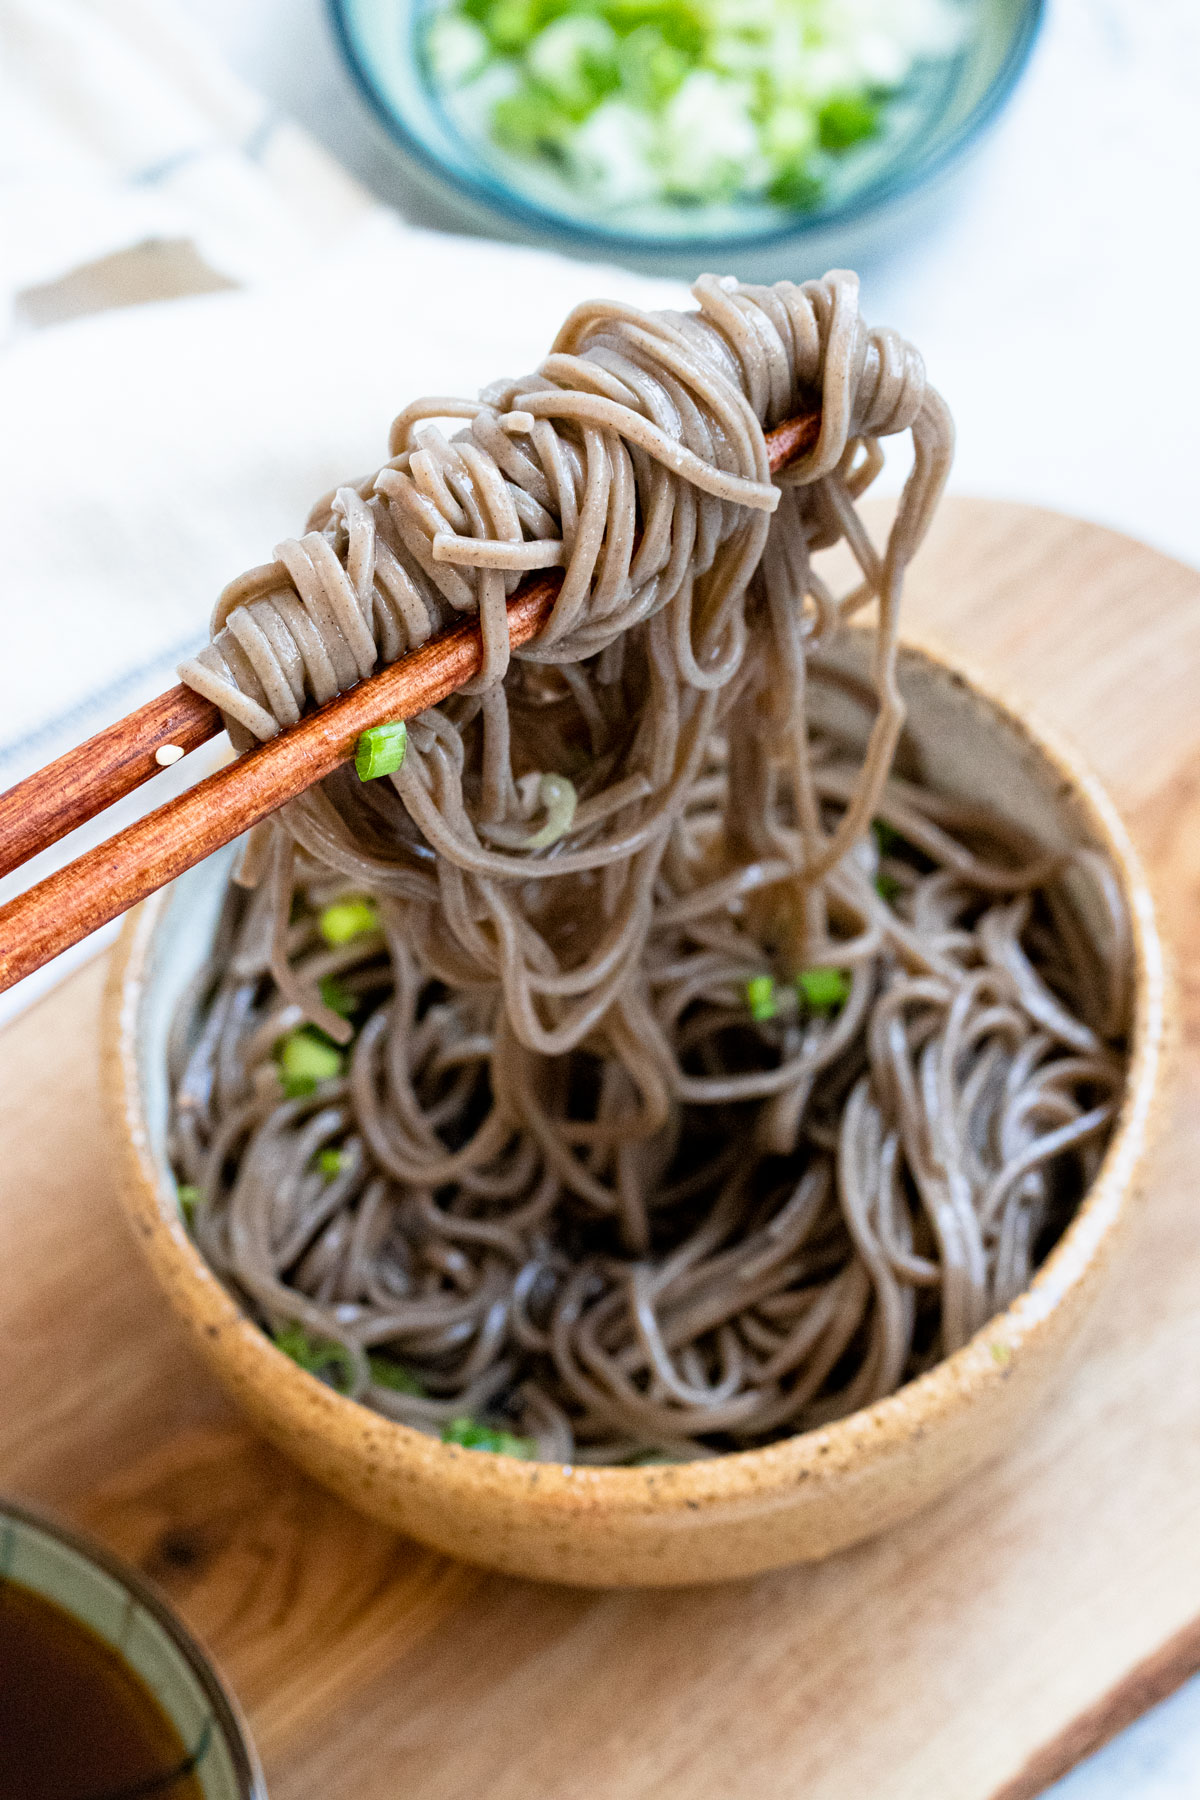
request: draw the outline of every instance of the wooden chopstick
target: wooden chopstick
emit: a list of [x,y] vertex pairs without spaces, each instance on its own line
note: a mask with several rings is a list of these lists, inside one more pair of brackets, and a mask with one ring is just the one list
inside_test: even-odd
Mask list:
[[[352,688],[18,896],[0,910],[0,992],[8,988],[234,838],[353,757],[360,734],[373,725],[410,717],[445,699],[478,671],[482,652],[478,623],[472,620],[461,623]],[[222,729],[217,709],[185,687],[161,696],[0,796],[0,872],[15,867],[159,772],[156,751],[168,743],[193,750]],[[563,577],[557,570],[524,580],[508,602],[509,633],[515,647],[529,641],[546,622]],[[821,431],[819,412],[788,419],[766,436],[771,469],[776,473],[815,444]]]
[[[215,851],[353,757],[359,735],[372,724],[411,716],[445,699],[479,670],[482,652],[478,625],[472,620],[455,627],[305,717],[299,725],[262,744],[23,893],[0,910],[0,992]],[[518,589],[508,606],[510,641],[519,646],[537,633],[548,617],[563,576],[556,571]]]
[[157,760],[158,752],[176,748],[184,755],[219,734],[224,727],[217,707],[193,690],[179,684],[0,794],[0,876],[7,874],[169,766]]
[[[181,684],[149,702],[0,795],[0,876],[7,874],[169,766],[158,754],[177,750],[188,753],[219,734],[223,728],[218,709],[197,693]],[[815,444],[820,430],[820,412],[790,418],[767,434],[768,452],[773,473]]]

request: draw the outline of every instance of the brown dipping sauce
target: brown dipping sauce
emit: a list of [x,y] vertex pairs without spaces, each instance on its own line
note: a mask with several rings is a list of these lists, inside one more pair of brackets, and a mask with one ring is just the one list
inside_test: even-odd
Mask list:
[[150,1692],[111,1646],[55,1604],[15,1582],[0,1580],[0,1800],[202,1800],[202,1790],[186,1747]]

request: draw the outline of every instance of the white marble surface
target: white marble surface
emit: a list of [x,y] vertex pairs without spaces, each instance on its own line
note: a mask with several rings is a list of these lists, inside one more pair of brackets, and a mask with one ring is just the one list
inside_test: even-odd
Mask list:
[[[1108,523],[1200,564],[1199,354],[1195,344],[1200,278],[1200,0],[1051,0],[1046,27],[1022,86],[936,227],[886,263],[863,270],[865,311],[904,330],[920,344],[960,423],[955,487],[1058,507]],[[381,197],[405,208],[403,183],[332,54],[320,0],[185,0],[186,8],[244,77],[300,122]],[[1055,1787],[1053,1800],[1195,1800],[1200,1793],[1200,1682],[1196,1680]]]

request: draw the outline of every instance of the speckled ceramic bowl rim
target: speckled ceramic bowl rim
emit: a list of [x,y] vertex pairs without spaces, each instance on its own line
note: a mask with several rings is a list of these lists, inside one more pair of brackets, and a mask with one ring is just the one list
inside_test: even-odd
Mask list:
[[1070,786],[1084,821],[1112,859],[1130,916],[1134,961],[1134,1011],[1127,1087],[1100,1171],[1065,1233],[1024,1292],[961,1348],[891,1395],[826,1426],[760,1448],[682,1464],[629,1468],[534,1463],[450,1445],[390,1420],[336,1393],[288,1359],[240,1309],[205,1264],[176,1213],[174,1192],[166,1189],[151,1151],[137,1072],[137,1021],[155,930],[166,899],[160,892],[129,916],[113,958],[104,1032],[106,1080],[137,1175],[125,1184],[125,1207],[164,1286],[200,1341],[226,1339],[219,1358],[227,1370],[236,1349],[240,1385],[254,1388],[279,1424],[294,1437],[328,1437],[360,1461],[407,1462],[426,1484],[478,1504],[487,1491],[548,1520],[593,1509],[605,1516],[720,1509],[787,1491],[826,1470],[854,1468],[859,1474],[914,1431],[930,1432],[1007,1375],[1064,1298],[1087,1277],[1132,1193],[1135,1172],[1148,1147],[1151,1119],[1162,1078],[1168,1021],[1168,982],[1151,891],[1125,827],[1099,779],[1059,736],[1001,697],[956,657],[907,640],[903,655],[934,665],[1000,716]]
[[0,1496],[0,1529],[7,1520],[56,1540],[74,1555],[103,1572],[159,1625],[179,1658],[195,1677],[228,1750],[242,1800],[266,1800],[266,1787],[241,1711],[206,1653],[165,1598],[139,1571],[89,1536],[51,1513],[24,1501]]

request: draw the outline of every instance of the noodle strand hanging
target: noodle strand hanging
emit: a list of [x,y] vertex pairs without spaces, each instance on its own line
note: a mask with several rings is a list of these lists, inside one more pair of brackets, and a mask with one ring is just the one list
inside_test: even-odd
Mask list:
[[[536,374],[493,384],[473,403],[435,396],[399,414],[383,469],[319,502],[304,533],[224,591],[208,645],[180,674],[221,708],[239,748],[270,735],[466,613],[481,622],[483,667],[471,687],[409,723],[403,766],[377,782],[342,769],[247,839],[214,951],[174,1032],[172,1151],[202,1252],[284,1349],[347,1393],[408,1424],[484,1447],[583,1463],[706,1456],[809,1428],[877,1398],[959,1346],[1023,1288],[1096,1172],[1121,1092],[1128,960],[1126,928],[1092,852],[1050,860],[991,817],[947,800],[895,764],[905,725],[896,669],[901,585],[949,471],[953,428],[912,347],[861,322],[853,275],[764,289],[704,276],[687,315],[590,302],[571,315]],[[860,614],[873,643],[865,751],[815,727],[812,702],[828,644]],[[856,508],[882,465],[881,439],[905,434],[913,462],[886,545],[875,547]],[[532,569],[562,569],[554,610],[538,639],[510,653],[506,599]],[[818,404],[822,430],[812,453],[772,480],[763,433]],[[1081,879],[1109,900],[1111,954],[1093,949],[1072,897]],[[820,555],[839,545],[858,573],[835,594]]]

